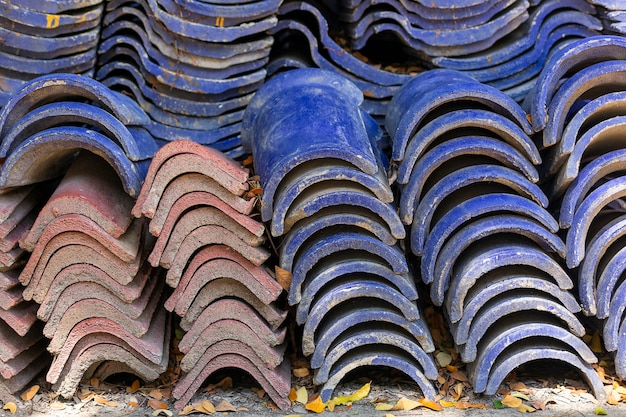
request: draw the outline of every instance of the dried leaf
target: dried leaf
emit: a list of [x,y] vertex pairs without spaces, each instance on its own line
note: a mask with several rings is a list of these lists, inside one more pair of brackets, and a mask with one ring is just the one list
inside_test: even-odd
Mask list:
[[126,392],[130,393],[134,393],[138,391],[139,390],[141,385],[139,380],[137,379],[135,380],[134,380],[130,387],[128,387],[126,388]]
[[440,367],[445,367],[451,364],[452,359],[451,355],[445,352],[440,352],[435,356],[437,363],[438,363]]
[[395,415],[388,413],[387,414],[386,412],[385,417],[395,417]]
[[300,387],[296,392],[296,397],[295,401],[300,403],[305,406],[308,402],[308,395],[307,391],[305,387]]
[[3,410],[7,410],[12,414],[13,414],[17,411],[17,407],[16,403],[12,402],[8,402],[3,406]]
[[215,385],[225,391],[233,387],[233,379],[230,377],[224,377],[220,382]]
[[194,406],[190,405],[188,405],[184,407],[183,410],[179,411],[179,413],[177,414],[184,416],[195,412],[196,411]]
[[607,403],[611,405],[618,405],[621,399],[621,397],[617,392],[613,390],[607,397],[606,400]]
[[471,408],[471,404],[469,402],[465,401],[458,401],[455,405],[455,406],[457,409],[466,410],[470,408]]
[[334,397],[331,401],[336,405],[343,405],[351,403],[356,402],[364,398],[369,394],[371,383],[371,381],[362,386],[359,390],[356,391],[352,394],[348,396],[340,396]]
[[292,387],[288,396],[289,399],[292,403],[296,401],[297,397],[297,393],[295,388],[293,387]]
[[599,406],[595,408],[594,413],[597,415],[607,415],[607,412],[605,411],[603,407]]
[[100,386],[100,382],[98,378],[94,377],[93,376],[90,380],[90,385],[96,388],[98,388]]
[[225,400],[223,400],[216,406],[215,407],[215,411],[224,412],[231,411],[236,413],[236,409],[232,404]]
[[466,373],[462,371],[455,371],[457,372],[453,372],[449,375],[454,379],[458,381],[465,382],[466,382],[469,380]]
[[250,411],[249,410],[249,409],[245,407],[239,407],[235,410],[238,412]]
[[447,365],[446,368],[449,372],[454,373],[454,372],[458,372],[458,367],[453,365]]
[[62,410],[66,408],[66,404],[62,402],[58,401],[55,401],[50,404],[50,408],[54,410]]
[[595,332],[592,337],[592,339],[590,345],[590,349],[595,353],[602,353],[603,351],[599,333]]
[[309,403],[305,405],[305,409],[312,411],[316,413],[320,413],[324,411],[326,406],[324,402],[322,402],[321,397],[317,396],[314,400]]
[[424,398],[417,401],[419,402],[419,403],[428,408],[435,411],[439,411],[443,410],[443,407],[437,403],[431,400]]
[[417,401],[411,400],[405,397],[402,397],[394,406],[391,410],[407,411],[412,410],[416,408],[421,406],[422,404]]
[[162,414],[168,417],[172,417],[173,416],[173,412],[169,410],[165,409],[158,409],[154,411],[153,410],[152,416],[154,417],[158,416]]
[[517,407],[517,411],[524,413],[528,412],[531,413],[536,411],[534,408],[525,404],[521,404],[521,405]]
[[505,407],[515,408],[519,407],[522,403],[522,399],[515,397],[511,395],[506,395],[502,401],[501,400],[502,405],[507,406]]
[[292,370],[294,376],[300,378],[308,376],[310,373],[309,369],[307,368],[294,368],[293,371]]
[[204,400],[199,403],[200,404],[195,404],[195,409],[200,412],[206,414],[212,414],[216,412],[215,406],[209,401],[208,400]]
[[158,389],[154,389],[150,391],[148,395],[152,398],[158,400],[162,400],[163,398],[163,393]]
[[442,400],[440,400],[439,403],[442,407],[446,408],[450,407],[454,407],[455,405],[455,403],[453,402]]
[[266,392],[266,391],[262,389],[257,389],[259,390],[256,390],[257,397],[260,399],[261,399],[265,396]]
[[95,396],[94,398],[94,402],[98,404],[105,404],[107,401],[104,397],[100,396]]
[[23,402],[24,401],[29,401],[36,395],[40,388],[40,386],[38,385],[33,385],[27,390],[23,392],[20,396]]
[[457,400],[461,397],[463,393],[464,385],[461,383],[457,383],[454,388],[454,394],[455,400]]
[[527,389],[526,385],[522,382],[511,382],[509,385],[510,389],[514,391],[522,391],[527,390]]
[[168,409],[168,405],[165,403],[159,400],[154,399],[150,399],[148,402],[148,406],[155,410],[164,410]]
[[291,272],[288,271],[279,267],[280,266],[275,266],[275,273],[276,279],[281,286],[287,291],[289,291],[293,277]]
[[132,401],[132,400],[128,402],[128,404],[130,407],[137,408],[139,407],[139,403],[135,401]]
[[532,406],[536,409],[541,410],[545,410],[546,406],[545,403],[539,400],[537,400],[533,402]]
[[529,397],[526,395],[522,393],[514,391],[513,393],[512,391],[510,395],[515,396],[513,397],[519,398],[523,400],[530,401]]
[[375,405],[375,410],[380,411],[389,411],[389,410],[393,409],[394,405],[386,403],[379,403]]

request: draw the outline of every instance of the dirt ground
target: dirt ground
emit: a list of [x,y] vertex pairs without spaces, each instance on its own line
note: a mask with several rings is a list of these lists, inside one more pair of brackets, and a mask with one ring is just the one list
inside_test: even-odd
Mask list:
[[[357,390],[366,382],[372,380],[370,392],[364,399],[347,406],[337,406],[333,412],[326,411],[318,414],[306,410],[303,404],[295,402],[288,411],[277,410],[266,395],[259,399],[259,391],[245,375],[231,373],[233,385],[224,390],[214,384],[196,394],[191,402],[197,405],[207,400],[216,406],[224,400],[238,411],[216,412],[216,416],[229,414],[233,417],[265,417],[318,415],[340,417],[357,416],[368,417],[411,416],[474,417],[519,415],[522,411],[498,404],[509,395],[520,399],[523,405],[532,407],[534,416],[594,416],[603,411],[610,416],[626,416],[626,404],[619,402],[616,406],[605,403],[599,404],[571,370],[561,367],[556,369],[530,369],[521,371],[536,375],[550,375],[546,377],[530,378],[523,374],[510,376],[497,395],[489,397],[477,395],[471,392],[468,384],[451,378],[447,370],[442,373],[445,386],[439,385],[439,389],[448,388],[447,395],[437,398],[438,403],[448,406],[439,411],[434,411],[424,406],[408,411],[378,411],[375,406],[380,403],[395,405],[399,399],[419,400],[422,396],[417,386],[386,370],[379,370],[343,384],[335,391],[335,395],[349,395]],[[167,399],[169,388],[147,385],[130,394],[132,382],[128,381],[101,382],[98,387],[83,385],[72,400],[66,401],[55,397],[49,387],[43,385],[38,393],[29,401],[17,401],[18,410],[13,414],[0,410],[0,417],[21,416],[47,417],[94,416],[112,417],[133,416],[177,416],[172,400]],[[305,386],[310,396],[315,392],[309,377],[293,378],[293,387]],[[155,397],[159,397],[163,406],[168,406],[167,410],[154,410]],[[610,389],[614,380],[608,376],[604,383]],[[195,411],[192,416],[206,415]],[[456,400],[457,390],[461,393]],[[222,378],[228,373],[216,377]],[[614,386],[621,384],[615,381]]]

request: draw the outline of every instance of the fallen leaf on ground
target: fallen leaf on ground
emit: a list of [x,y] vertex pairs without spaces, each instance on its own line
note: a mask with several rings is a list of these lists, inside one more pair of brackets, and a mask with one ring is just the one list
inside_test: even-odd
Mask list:
[[100,386],[100,382],[98,378],[94,377],[93,376],[90,380],[90,385],[96,388],[98,388]]
[[395,417],[395,415],[388,413],[387,414],[386,412],[385,417]]
[[384,403],[380,402],[382,403],[377,403],[375,407],[375,410],[380,411],[388,411],[392,409],[393,409],[394,405],[386,403]]
[[451,355],[445,352],[439,352],[435,357],[440,367],[445,367],[451,364],[452,359]]
[[155,410],[164,410],[168,409],[168,405],[165,403],[161,401],[154,399],[150,399],[148,402],[148,406]]
[[275,266],[275,274],[277,282],[287,291],[291,290],[290,289],[291,284],[292,280],[292,273],[286,270],[279,267],[280,266]]
[[510,389],[514,391],[522,391],[527,389],[526,385],[522,382],[511,382],[509,385]]
[[296,389],[293,387],[292,387],[288,396],[289,399],[292,403],[296,401],[297,396]]
[[528,412],[531,413],[536,411],[534,408],[525,404],[522,404],[516,408],[520,412],[524,413]]
[[29,401],[36,395],[40,388],[40,386],[38,385],[33,385],[27,390],[23,392],[20,396],[23,402],[24,401]]
[[12,414],[16,412],[17,408],[17,407],[16,403],[12,402],[8,402],[3,406],[3,410],[7,410]]
[[183,416],[196,412],[196,411],[195,407],[191,405],[186,405],[181,411],[180,410],[178,414]]
[[406,411],[412,410],[416,408],[422,406],[420,405],[422,404],[417,401],[411,400],[405,397],[402,397],[394,406],[391,410]]
[[466,382],[469,380],[466,373],[462,371],[455,371],[457,372],[453,372],[449,375],[454,379],[458,381],[465,382]]
[[599,333],[595,332],[592,337],[592,339],[590,345],[590,349],[595,353],[602,353],[603,351]]
[[419,402],[419,403],[428,408],[435,411],[439,411],[443,410],[443,407],[437,403],[431,400],[424,398],[417,401]]
[[158,416],[162,414],[168,417],[172,417],[173,416],[173,412],[169,410],[165,409],[160,409],[153,411],[152,416],[154,417]]
[[137,408],[139,407],[139,403],[135,401],[132,401],[132,400],[128,402],[128,404],[130,407]]
[[522,404],[522,400],[519,398],[515,397],[511,395],[506,395],[501,402],[504,406],[512,408],[516,408],[520,406]]
[[216,406],[215,407],[215,411],[224,412],[230,411],[235,412],[237,411],[235,407],[232,404],[225,400],[223,400]]
[[310,373],[309,369],[307,368],[294,368],[293,371],[292,370],[294,376],[300,378],[308,376]]
[[511,395],[515,397],[524,400],[528,401],[530,400],[528,396],[522,393],[515,391],[516,392],[511,392],[510,396]]
[[215,406],[209,401],[208,400],[204,400],[199,403],[194,404],[196,412],[197,411],[206,414],[212,414],[216,412]]
[[463,393],[464,385],[461,383],[457,383],[454,388],[454,396],[455,400],[459,400]]
[[305,387],[301,387],[297,389],[296,393],[296,397],[295,401],[302,404],[302,405],[306,405],[308,402],[308,395],[307,391]]
[[336,405],[344,405],[350,403],[356,402],[364,398],[369,394],[371,385],[371,381],[362,386],[359,390],[355,391],[353,394],[346,396],[340,396],[334,397],[331,401]]
[[494,400],[493,402],[494,408],[498,409],[502,409],[506,407],[503,405],[501,400]]
[[163,393],[158,389],[154,389],[150,391],[148,395],[152,398],[158,400],[162,400],[163,398]]
[[445,408],[450,407],[454,407],[455,405],[455,403],[450,401],[440,400],[439,402],[441,406]]
[[536,409],[541,410],[545,410],[546,406],[542,401],[538,400],[537,400],[533,402],[532,406]]
[[600,406],[599,406],[595,408],[594,413],[597,415],[607,415],[607,412]]
[[454,373],[454,372],[458,372],[458,367],[457,367],[453,365],[447,365],[446,368],[449,372]]
[[317,396],[314,400],[305,405],[305,409],[312,411],[316,413],[320,413],[323,412],[326,406],[324,402],[322,402],[321,397]]
[[60,401],[55,401],[50,404],[50,408],[54,410],[64,410],[65,408],[65,403],[63,403]]
[[140,388],[140,382],[137,378],[136,380],[134,380],[130,387],[127,387],[126,390],[129,393],[133,393],[137,392]]
[[94,402],[98,404],[105,404],[107,401],[104,397],[100,396],[95,396],[94,398]]

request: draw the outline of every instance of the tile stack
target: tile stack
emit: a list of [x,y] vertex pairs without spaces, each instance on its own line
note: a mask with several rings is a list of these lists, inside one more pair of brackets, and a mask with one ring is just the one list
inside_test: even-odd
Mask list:
[[125,192],[131,196],[138,194],[150,160],[158,148],[156,141],[143,127],[149,121],[145,113],[129,98],[112,91],[93,79],[71,74],[51,74],[30,81],[13,94],[0,114],[0,158],[6,158],[0,172],[0,188],[18,187],[61,177],[79,150],[84,150],[96,154],[104,159],[113,167],[120,178]]
[[589,2],[598,8],[598,13],[604,25],[604,29],[603,33],[607,34],[626,35],[626,5],[620,0],[589,0]]
[[25,251],[18,246],[19,240],[26,236],[33,225],[39,209],[51,192],[53,185],[47,184],[20,187],[12,190],[4,190],[0,196],[0,372],[0,401],[6,402],[14,401],[11,395],[21,390],[51,362],[46,349],[47,342],[43,335],[41,322],[36,319],[37,305],[24,299],[23,294],[24,289],[18,278],[27,258]]
[[263,221],[270,222],[272,236],[281,237],[279,263],[282,268],[293,274],[288,298],[290,305],[297,305],[297,322],[303,324],[302,349],[305,356],[311,355],[311,365],[315,370],[314,383],[323,385],[320,395],[324,401],[328,400],[337,384],[353,369],[374,366],[387,366],[405,373],[418,384],[427,398],[434,398],[435,391],[431,381],[438,375],[430,352],[434,351],[434,345],[416,302],[418,296],[403,253],[396,242],[406,234],[397,215],[379,151],[372,144],[377,142],[381,134],[378,125],[359,108],[364,97],[353,83],[332,72],[316,69],[300,69],[281,74],[271,79],[255,96],[246,110],[243,129],[244,146],[252,152],[256,171],[262,180],[261,215]]
[[[32,185],[62,179],[47,203],[32,216],[32,225],[19,240],[20,250],[32,252],[18,279],[25,287],[22,298],[42,304],[32,312],[44,322],[43,333],[50,341],[46,349],[55,356],[46,378],[62,396],[70,399],[83,376],[100,375],[96,365],[106,361],[124,363],[122,372],[132,371],[146,380],[155,380],[164,369],[168,359],[168,336],[167,315],[157,309],[163,285],[157,277],[150,278],[150,269],[142,269],[143,226],[141,221],[131,222],[131,210],[134,197],[138,192],[150,159],[158,147],[151,135],[141,127],[148,120],[144,112],[129,99],[108,89],[92,79],[70,74],[53,74],[32,80],[13,94],[0,114],[0,154],[6,159],[0,171],[0,182],[3,188],[25,189]],[[108,365],[108,374],[115,368]]]
[[577,39],[598,35],[602,28],[601,22],[595,17],[596,10],[587,0],[546,0],[529,9],[530,16],[527,21],[489,48],[479,53],[463,56],[447,56],[435,57],[431,60],[436,66],[464,72],[481,82],[498,88],[519,102],[522,102],[535,83],[549,56],[567,47],[567,45]]
[[177,141],[163,147],[152,161],[145,183],[133,209],[134,216],[150,218],[150,231],[157,239],[148,259],[153,266],[161,266],[167,270],[166,281],[174,290],[164,306],[181,317],[180,326],[187,332],[178,345],[184,356],[181,363],[183,374],[173,391],[177,409],[182,409],[210,375],[223,368],[237,368],[251,374],[280,408],[285,409],[291,405],[288,396],[291,384],[290,362],[284,358],[286,328],[283,324],[287,314],[277,303],[283,289],[262,265],[271,255],[263,246],[265,227],[250,217],[255,201],[242,198],[248,190],[248,172],[218,151],[190,141]]
[[100,32],[100,23],[103,12],[103,4],[102,0],[40,2],[35,0],[1,0],[0,8],[0,108],[4,106],[12,93],[16,91],[25,83],[32,79],[45,74],[70,72],[87,75],[92,75],[96,59],[96,50]]
[[386,35],[394,37],[407,46],[410,53],[431,56],[457,56],[483,52],[525,22],[528,18],[529,1],[523,0],[492,1],[462,0],[443,0],[429,1],[411,0],[403,1],[385,0],[374,2],[359,0],[341,0],[339,18],[347,27],[347,34],[354,50],[360,50],[373,38]]
[[581,308],[570,291],[574,286],[565,269],[566,245],[558,236],[559,225],[547,210],[548,198],[537,185],[539,173],[536,167],[541,161],[538,149],[529,136],[533,131],[524,111],[509,97],[500,91],[475,81],[466,74],[441,69],[424,72],[406,84],[394,97],[389,108],[386,124],[393,141],[393,157],[397,162],[401,196],[400,215],[404,223],[411,226],[411,251],[419,257],[422,279],[430,288],[431,299],[435,305],[442,305],[454,340],[463,361],[467,362],[470,380],[475,392],[493,395],[510,372],[521,364],[541,360],[553,360],[569,364],[583,376],[598,398],[604,398],[603,385],[591,365],[598,359],[582,341],[585,330],[577,316]]
[[[548,155],[544,165],[548,194],[555,206],[559,207],[559,225],[566,233],[566,261],[571,269],[577,268],[579,297],[583,313],[601,319],[606,349],[616,355],[616,370],[619,376],[626,376],[625,362],[621,360],[626,354],[626,345],[620,331],[623,321],[624,302],[622,277],[626,253],[624,249],[625,213],[623,198],[626,194],[626,178],[623,174],[626,158],[626,141],[622,138],[626,127],[626,85],[623,78],[626,73],[626,39],[614,36],[599,36],[572,43],[569,48],[552,58],[540,77],[539,82],[529,98],[533,111],[533,117],[545,114],[542,136]],[[543,127],[540,120],[536,127]]]
[[335,20],[334,11],[317,2],[296,1],[290,0],[283,3],[279,11],[279,22],[271,32],[276,40],[272,50],[272,59],[268,66],[268,72],[270,76],[281,71],[296,68],[315,67],[338,73],[353,82],[363,93],[365,97],[361,107],[375,118],[382,121],[389,101],[393,95],[411,76],[404,74],[398,74],[381,69],[360,59],[344,46],[340,45],[332,36]]
[[240,132],[243,110],[254,92],[264,82],[272,39],[266,32],[277,23],[276,14],[280,1],[218,1],[208,2],[197,0],[176,1],[168,0],[115,0],[107,2],[103,24],[102,41],[99,46],[97,79],[114,89],[131,95],[149,115],[152,121],[147,127],[154,137],[167,141],[186,139],[214,147],[233,157],[242,155],[240,148]]
[[[82,152],[72,164],[57,188],[39,214],[29,234],[20,241],[21,246],[32,253],[19,277],[21,283],[26,286],[23,298],[40,303],[36,316],[45,322],[43,333],[50,341],[46,349],[55,356],[45,377],[62,397],[71,398],[81,380],[96,376],[105,378],[112,373],[131,372],[145,381],[156,380],[166,368],[169,355],[169,319],[160,302],[164,281],[148,267],[143,266],[143,221],[132,219],[130,212],[134,201],[123,189],[119,178],[111,166],[103,159],[88,152]],[[117,367],[107,363],[106,371],[101,372],[99,366],[104,362],[117,362]]]

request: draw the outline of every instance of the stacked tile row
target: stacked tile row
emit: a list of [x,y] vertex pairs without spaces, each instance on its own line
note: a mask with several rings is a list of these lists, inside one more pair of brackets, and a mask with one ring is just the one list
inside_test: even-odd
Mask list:
[[18,275],[19,282],[25,286],[21,297],[33,302],[33,318],[44,322],[43,335],[50,340],[44,345],[54,357],[45,377],[64,398],[71,398],[81,380],[93,376],[105,378],[112,373],[131,372],[148,381],[155,380],[166,369],[169,353],[169,325],[167,315],[159,305],[164,282],[144,266],[143,221],[133,219],[130,212],[144,175],[142,171],[157,148],[156,141],[140,126],[147,116],[132,102],[89,78],[63,74],[38,78],[26,84],[12,96],[0,115],[0,151],[6,159],[0,173],[3,190],[28,190],[43,182],[58,184],[43,207],[37,207],[27,232],[19,238],[19,249],[32,253]]
[[530,137],[533,129],[521,107],[503,92],[480,83],[464,74],[448,70],[430,70],[412,79],[393,97],[385,123],[393,141],[393,157],[397,162],[401,196],[400,213],[402,220],[411,227],[410,249],[419,258],[422,280],[430,286],[430,296],[434,304],[443,307],[457,349],[468,366],[469,377],[475,392],[493,395],[510,372],[522,364],[543,359],[568,363],[583,376],[598,398],[604,398],[603,385],[591,365],[598,360],[582,340],[586,330],[576,315],[581,309],[571,291],[574,285],[565,268],[566,246],[557,234],[560,226],[547,210],[549,200],[537,184],[540,177],[536,166],[542,161],[537,147]]
[[596,5],[598,9],[599,15],[603,23],[604,27],[603,33],[608,34],[626,35],[626,4],[625,4],[619,0],[589,0],[590,3]]
[[626,128],[626,85],[623,78],[626,73],[626,42],[623,37],[601,36],[574,42],[570,48],[549,60],[551,70],[545,70],[528,100],[532,104],[533,118],[545,114],[545,123],[538,123],[536,127],[542,129],[543,144],[548,147],[544,170],[548,194],[555,206],[559,207],[559,223],[566,235],[566,260],[569,268],[577,269],[579,298],[584,314],[600,319],[604,334],[604,342],[607,350],[615,353],[616,370],[619,376],[626,376],[626,345],[620,330],[623,323],[624,301],[622,275],[624,271],[624,225],[625,213],[623,199],[626,188],[626,178],[623,174],[626,149],[623,133]]
[[248,190],[248,172],[218,151],[190,141],[178,141],[163,147],[153,159],[145,183],[133,209],[134,216],[150,218],[149,231],[157,238],[148,260],[155,267],[160,266],[167,270],[166,283],[175,289],[165,304],[165,308],[181,317],[180,327],[186,331],[177,348],[184,354],[181,364],[182,376],[173,391],[177,408],[182,409],[210,375],[223,368],[238,368],[250,374],[281,409],[290,407],[288,396],[291,384],[290,362],[284,358],[287,312],[281,309],[278,301],[283,289],[262,265],[271,255],[263,246],[265,227],[250,217],[255,201],[242,198]]
[[18,246],[18,242],[27,235],[32,227],[40,208],[50,194],[54,184],[43,184],[27,186],[3,192],[0,196],[0,348],[0,401],[6,402],[13,401],[12,395],[18,392],[28,385],[33,378],[49,365],[51,359],[46,351],[47,342],[43,335],[41,323],[37,319],[37,304],[24,299],[22,286],[18,279],[27,258],[25,251]]
[[549,55],[555,54],[577,39],[598,35],[603,25],[594,15],[596,11],[595,7],[585,0],[545,0],[530,8],[528,19],[509,34],[484,51],[467,56],[453,57],[449,56],[433,57],[432,62],[437,66],[464,72],[481,82],[500,89],[520,103],[532,88]]
[[293,275],[287,301],[297,307],[296,322],[303,324],[302,353],[311,357],[311,367],[315,370],[314,383],[323,385],[320,394],[323,401],[329,400],[336,386],[349,372],[363,367],[382,366],[398,369],[416,382],[426,397],[433,398],[436,393],[431,381],[437,377],[437,371],[430,353],[436,349],[416,302],[418,295],[404,255],[397,242],[406,235],[393,203],[393,196],[385,175],[383,157],[376,146],[381,134],[378,124],[359,108],[363,98],[359,89],[348,80],[331,72],[318,69],[300,69],[277,75],[259,90],[247,108],[242,133],[244,145],[254,156],[255,172],[262,178],[261,219],[270,223],[271,235],[280,238],[279,266]]
[[452,56],[467,55],[481,52],[493,45],[527,20],[529,3],[525,0],[493,2],[468,0],[408,1],[399,2],[390,0],[373,3],[361,0],[342,0],[340,4],[339,19],[347,26],[346,31],[353,49],[358,50],[362,49],[370,39],[382,35],[391,35],[407,46],[411,53],[432,56]]
[[152,121],[147,127],[153,136],[166,141],[185,139],[212,146],[234,157],[242,155],[240,148],[240,131],[244,108],[254,92],[265,80],[267,63],[273,38],[266,33],[277,23],[276,14],[280,1],[210,2],[191,0],[180,2],[169,0],[114,0],[107,2],[103,24],[102,39],[98,49],[98,68],[96,78],[115,90],[122,91],[134,98],[150,117]]
[[321,3],[289,0],[283,3],[279,10],[278,25],[269,32],[275,37],[275,43],[272,49],[272,59],[267,68],[270,76],[281,71],[297,68],[315,67],[334,72],[350,80],[364,93],[365,97],[362,108],[375,118],[380,119],[384,118],[389,100],[404,82],[408,81],[410,75],[393,73],[375,67],[360,60],[331,36],[331,28],[335,22],[336,13]]
[[32,0],[3,0],[0,4],[0,81],[0,108],[4,106],[11,95],[28,81],[39,76],[54,73],[64,73],[68,72],[88,75],[92,74],[96,59],[96,52],[100,31],[100,23],[103,12],[103,4],[102,0],[44,2]]

